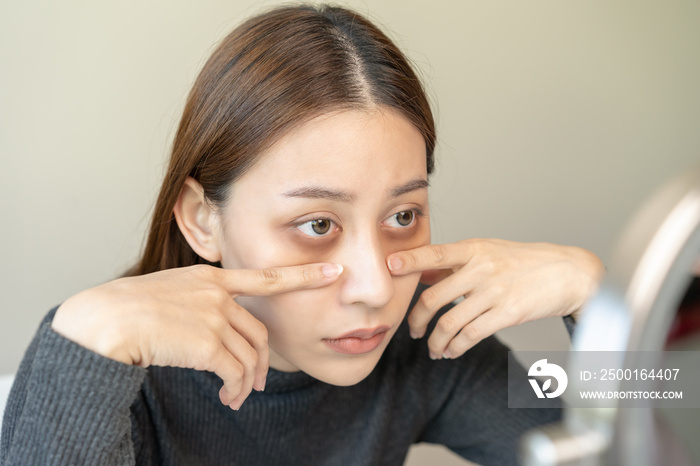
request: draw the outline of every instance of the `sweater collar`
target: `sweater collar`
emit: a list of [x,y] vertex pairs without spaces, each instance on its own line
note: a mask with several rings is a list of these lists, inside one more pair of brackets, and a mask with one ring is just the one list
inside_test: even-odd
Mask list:
[[314,384],[320,384],[321,382],[309,375],[301,371],[293,372],[285,372],[270,368],[268,371],[266,386],[264,392],[267,393],[278,393],[296,390]]

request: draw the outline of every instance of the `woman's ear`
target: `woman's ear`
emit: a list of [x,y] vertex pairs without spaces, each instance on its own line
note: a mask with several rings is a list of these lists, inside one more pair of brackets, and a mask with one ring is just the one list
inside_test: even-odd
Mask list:
[[217,215],[205,198],[203,189],[199,183],[189,176],[181,190],[173,211],[179,229],[194,252],[204,259],[210,262],[220,262],[221,254],[218,244],[218,237],[216,229],[217,221]]

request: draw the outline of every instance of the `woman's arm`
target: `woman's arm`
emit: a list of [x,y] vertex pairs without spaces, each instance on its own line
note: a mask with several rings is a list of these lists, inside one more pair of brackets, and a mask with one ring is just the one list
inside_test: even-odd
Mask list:
[[16,375],[6,408],[2,428],[2,440],[0,448],[0,464],[4,466],[36,464],[83,464],[122,465],[135,463],[131,435],[130,408],[145,376],[145,370],[139,367],[122,364],[99,355],[61,336],[50,328],[55,309],[45,318],[27,351]]
[[229,270],[203,265],[171,269],[140,276],[119,279],[77,294],[60,306],[51,326],[56,332],[97,353],[117,361],[146,368],[152,365],[187,368],[215,373],[225,382],[219,395],[223,404],[237,410],[253,389],[263,390],[269,363],[269,352],[266,327],[235,301],[236,296],[261,296],[299,289],[325,286],[335,281],[343,269],[333,264],[310,264],[262,270],[233,269]]
[[261,270],[225,270],[207,266],[194,266],[116,280],[82,292],[70,298],[45,320],[27,352],[12,389],[4,420],[0,462],[3,466],[35,464],[82,464],[117,465],[134,463],[130,410],[149,366],[171,366],[214,372],[224,380],[219,395],[223,404],[237,410],[253,388],[263,389],[268,369],[267,331],[264,326],[233,300],[237,295],[268,295],[291,290],[324,286],[335,281],[343,269],[333,264],[309,264],[300,266]]

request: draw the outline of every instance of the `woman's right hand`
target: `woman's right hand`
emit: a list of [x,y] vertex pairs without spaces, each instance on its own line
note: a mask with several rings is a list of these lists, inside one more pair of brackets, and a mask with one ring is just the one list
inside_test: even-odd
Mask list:
[[52,324],[53,331],[101,355],[124,363],[142,366],[170,366],[215,372],[225,382],[219,394],[222,403],[237,410],[253,389],[264,389],[269,363],[269,352],[266,327],[233,300],[239,295],[260,296],[295,290],[322,287],[334,282],[342,271],[342,267],[334,264],[309,264],[305,265],[260,270],[224,269],[203,265],[172,269],[141,276],[121,278],[79,293],[65,301],[57,311]]

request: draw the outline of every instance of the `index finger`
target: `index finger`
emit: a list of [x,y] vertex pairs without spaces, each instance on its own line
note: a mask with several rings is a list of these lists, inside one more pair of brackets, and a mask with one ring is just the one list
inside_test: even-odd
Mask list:
[[462,243],[450,243],[446,244],[430,244],[413,249],[394,253],[387,257],[387,265],[391,273],[395,275],[402,275],[410,273],[439,269],[449,269],[463,265],[468,262],[472,254],[471,248],[467,245]]
[[331,284],[339,277],[343,270],[342,264],[316,263],[302,265],[260,269],[220,269],[223,273],[223,283],[226,289],[233,295],[264,296],[295,290],[317,288]]

